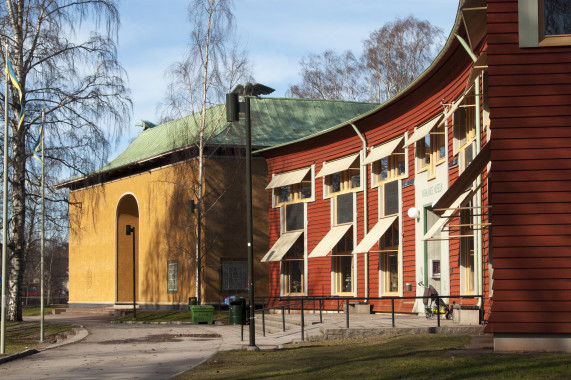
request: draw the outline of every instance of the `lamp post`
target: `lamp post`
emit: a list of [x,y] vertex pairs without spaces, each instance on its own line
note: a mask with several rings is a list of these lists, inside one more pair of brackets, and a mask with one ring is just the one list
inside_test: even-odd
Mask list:
[[133,259],[133,320],[136,320],[136,256],[135,241],[136,243],[135,236],[135,228],[130,225],[126,225],[126,235],[132,235]]
[[[244,112],[246,121],[246,194],[247,228],[247,245],[248,267],[248,287],[249,309],[249,345],[248,350],[259,350],[255,343],[255,319],[254,280],[253,245],[253,229],[252,206],[252,185],[251,162],[251,126],[250,103],[251,96],[266,95],[275,91],[271,88],[260,84],[247,83],[243,86],[239,85],[230,93],[226,95],[227,122],[232,122],[239,121],[239,113]],[[239,94],[243,96],[245,102],[239,102],[238,98]]]

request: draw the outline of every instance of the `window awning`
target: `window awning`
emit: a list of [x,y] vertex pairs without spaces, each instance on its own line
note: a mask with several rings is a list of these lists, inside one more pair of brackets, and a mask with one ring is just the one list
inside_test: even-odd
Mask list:
[[363,163],[364,165],[369,164],[391,155],[398,146],[402,141],[404,137],[400,137],[400,138],[387,142],[379,146],[372,148],[370,153],[367,157]]
[[441,230],[449,221],[451,217],[468,197],[474,194],[470,191],[466,191],[457,198],[452,204],[441,216],[436,222],[426,233],[422,239],[423,241],[433,239],[434,234]]
[[265,189],[272,189],[299,183],[303,182],[302,181],[310,170],[310,167],[297,170],[283,173],[275,174],[273,178],[269,184]]
[[315,248],[309,255],[308,258],[319,257],[323,257],[327,256],[350,228],[352,227],[352,224],[347,224],[345,225],[335,226],[331,228],[331,229]]
[[357,153],[350,156],[345,157],[340,159],[328,162],[324,162],[323,167],[315,177],[323,177],[329,175],[349,169],[351,165],[355,160],[358,157],[359,153]]
[[487,57],[487,52],[483,52],[474,63],[467,83],[466,90],[467,92],[475,80],[480,74],[480,73],[488,68]]
[[457,179],[436,202],[433,206],[434,212],[441,215],[443,213],[442,209],[450,208],[450,206],[458,196],[468,189],[471,185],[482,172],[490,160],[490,143],[488,142],[476,156],[473,160]]
[[451,104],[449,109],[448,110],[444,112],[444,116],[443,118],[438,125],[439,126],[450,118],[462,103],[467,92],[467,90],[457,101]]
[[298,231],[294,232],[288,232],[281,235],[280,237],[272,247],[261,260],[261,262],[276,261],[280,261],[297,240],[303,233],[303,231]]
[[441,123],[442,119],[442,115],[433,119],[417,129],[404,145],[406,147],[411,145],[422,139],[431,132],[432,129]]
[[390,216],[392,217],[381,218],[373,228],[357,246],[353,251],[352,254],[361,253],[366,253],[372,248],[375,243],[377,243],[384,234],[391,226],[397,218],[399,216]]

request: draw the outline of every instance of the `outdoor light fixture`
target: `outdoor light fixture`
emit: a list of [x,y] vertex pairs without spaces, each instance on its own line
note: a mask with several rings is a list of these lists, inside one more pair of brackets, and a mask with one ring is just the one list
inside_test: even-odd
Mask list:
[[132,234],[133,239],[132,243],[133,251],[133,320],[136,320],[136,265],[135,234],[135,228],[130,225],[126,225],[126,234],[127,236]]
[[420,217],[420,212],[417,208],[413,207],[409,209],[407,213],[409,217],[415,219],[419,219]]
[[[251,162],[251,129],[250,98],[262,95],[266,95],[274,92],[274,89],[261,84],[246,83],[246,84],[236,86],[232,92],[226,95],[226,100],[227,122],[234,122],[239,121],[239,115],[242,111],[245,115],[246,125],[246,196],[247,220],[248,279],[249,317],[249,350],[259,350],[255,344],[255,322],[254,283],[253,256],[253,229],[252,206],[252,185]],[[244,98],[244,102],[239,102],[239,96]]]

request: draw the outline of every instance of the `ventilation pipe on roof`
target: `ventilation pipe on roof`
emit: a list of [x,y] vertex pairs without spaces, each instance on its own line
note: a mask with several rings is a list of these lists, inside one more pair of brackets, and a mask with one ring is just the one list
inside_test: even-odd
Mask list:
[[[364,212],[363,210],[364,218],[364,231],[365,237],[369,231],[368,230],[368,172],[366,167],[365,167],[363,179],[364,197]],[[368,301],[369,291],[369,274],[368,251],[364,255],[364,272],[365,276],[364,281],[365,295],[366,301]],[[367,152],[367,144],[366,140],[355,125],[356,124],[350,123],[350,124],[355,131],[358,136],[362,141],[363,145],[363,157],[366,158]],[[355,227],[357,231],[356,225],[357,223],[355,220]],[[355,287],[357,282],[355,277]],[[355,264],[355,269],[357,266]]]

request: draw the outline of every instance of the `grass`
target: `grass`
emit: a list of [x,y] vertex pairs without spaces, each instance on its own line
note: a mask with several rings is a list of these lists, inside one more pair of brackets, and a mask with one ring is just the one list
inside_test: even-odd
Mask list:
[[49,323],[44,323],[44,343],[40,343],[40,321],[35,321],[33,322],[7,322],[6,326],[5,355],[9,355],[25,351],[26,350],[40,347],[45,344],[55,343],[58,335],[68,331],[77,326],[71,324]]
[[[178,311],[137,311],[137,316],[136,321],[141,322],[192,322],[192,315],[190,311],[186,312]],[[220,322],[228,321],[228,311],[215,311],[213,313],[213,321],[222,321]],[[133,320],[132,312],[125,312],[127,313],[123,316],[115,318],[114,321],[119,322],[125,322]]]
[[409,336],[374,337],[293,345],[281,350],[252,352],[243,350],[222,351],[201,365],[175,378],[178,379],[323,379],[458,379],[571,379],[571,354],[551,353],[514,353],[508,354],[486,353],[464,353],[451,350],[463,347],[469,342],[469,336],[431,335],[407,335]]
[[[40,316],[41,314],[41,308],[37,307],[38,308],[23,308],[22,310],[22,314],[24,317],[35,316]],[[49,314],[52,312],[53,308],[46,308],[45,306],[44,311],[44,316],[45,314]]]

